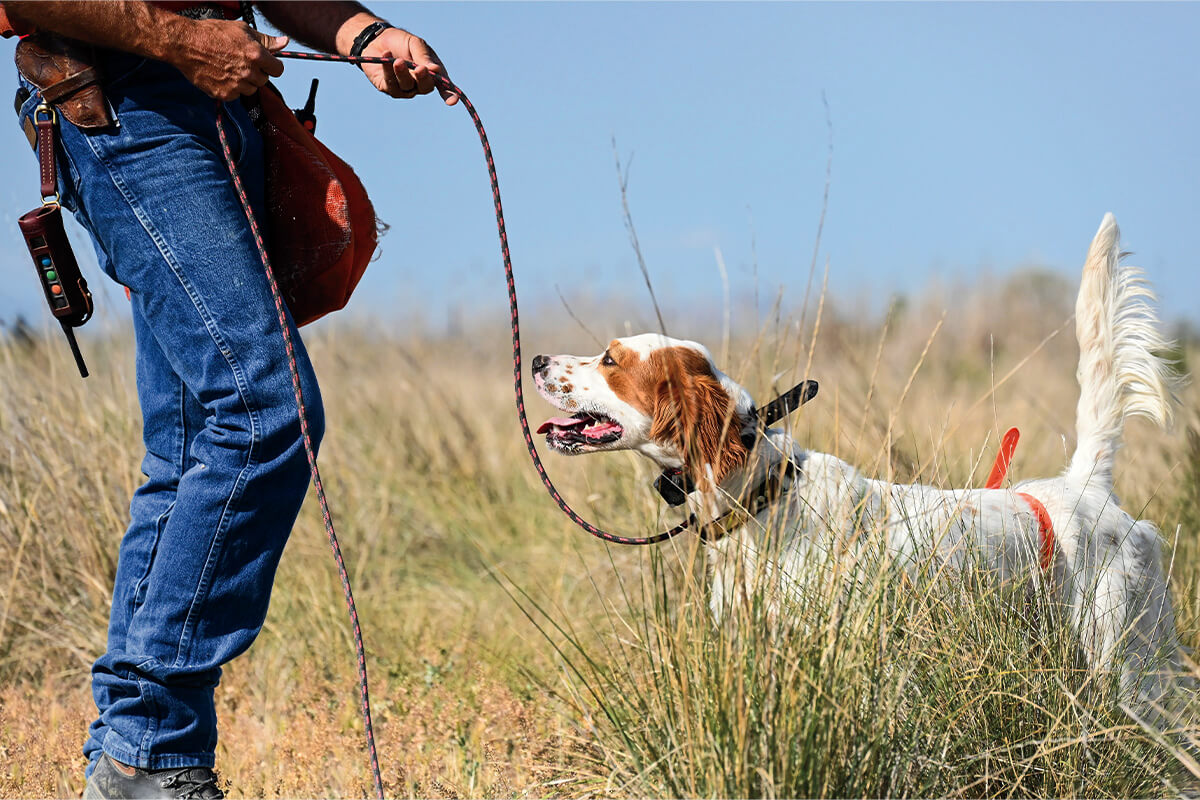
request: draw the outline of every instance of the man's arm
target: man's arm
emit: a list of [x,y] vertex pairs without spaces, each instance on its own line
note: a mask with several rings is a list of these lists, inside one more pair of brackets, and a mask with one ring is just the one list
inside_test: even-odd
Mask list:
[[8,14],[42,29],[83,41],[167,62],[175,66],[195,85],[211,97],[224,101],[253,93],[270,78],[282,74],[283,64],[269,51],[283,48],[288,40],[257,33],[240,21],[210,20],[192,20],[138,0],[5,0],[3,7]]
[[[257,6],[269,22],[281,31],[310,46],[327,52],[348,55],[356,37],[373,22],[383,21],[359,3],[340,0],[289,0],[276,2],[259,2]],[[407,98],[431,92],[435,87],[434,75],[448,76],[445,67],[431,47],[423,40],[400,28],[389,27],[372,40],[363,50],[363,55],[395,58],[392,65],[363,64],[363,72],[379,90],[395,97]],[[437,87],[447,105],[453,105],[458,99],[456,95]],[[409,70],[401,61],[411,62],[416,66]]]

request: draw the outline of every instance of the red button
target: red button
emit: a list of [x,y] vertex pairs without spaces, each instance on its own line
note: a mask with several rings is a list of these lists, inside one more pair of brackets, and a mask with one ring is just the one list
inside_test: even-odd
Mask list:
[[57,295],[62,294],[62,286],[57,284],[50,287],[52,294]]

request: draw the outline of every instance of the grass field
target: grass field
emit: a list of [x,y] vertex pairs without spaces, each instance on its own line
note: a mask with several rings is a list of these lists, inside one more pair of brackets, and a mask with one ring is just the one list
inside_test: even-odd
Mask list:
[[[1157,738],[1120,709],[1108,686],[1085,676],[1053,609],[952,586],[914,587],[879,579],[853,598],[805,597],[795,611],[798,626],[747,607],[739,636],[713,626],[705,615],[698,547],[689,536],[653,549],[607,547],[571,525],[547,498],[528,462],[513,410],[506,324],[498,319],[444,337],[413,331],[402,322],[329,325],[307,337],[324,391],[329,422],[321,463],[367,636],[376,726],[387,792],[399,796],[1158,796],[1186,791],[1200,775],[1185,743],[1200,730],[1200,715],[1184,710],[1182,730]],[[1073,447],[1076,350],[1069,321],[1074,284],[1031,271],[999,283],[935,287],[879,317],[828,300],[820,311],[736,314],[727,333],[719,311],[708,321],[667,313],[671,333],[699,339],[762,401],[808,374],[821,381],[821,395],[792,420],[798,437],[882,477],[948,486],[982,485],[1002,431],[1017,424],[1024,435],[1011,473],[1015,479],[1058,473]],[[83,785],[80,746],[92,711],[87,668],[102,649],[116,551],[141,453],[130,344],[124,335],[84,338],[94,376],[80,382],[58,335],[42,340],[0,339],[0,797],[79,795]],[[283,559],[266,627],[252,651],[227,667],[218,696],[221,732],[217,767],[236,796],[362,796],[370,792],[348,622],[319,516],[310,496]],[[1163,433],[1133,421],[1118,463],[1117,491],[1125,508],[1157,522],[1168,543],[1174,595],[1185,642],[1196,646],[1200,622],[1200,392],[1188,387],[1175,431]],[[671,520],[651,490],[651,466],[626,453],[570,461],[549,455],[547,468],[576,508],[603,526],[642,535]],[[526,353],[597,352],[597,343],[561,309],[549,308],[527,323]],[[600,338],[624,334],[627,323],[580,314]],[[1185,369],[1198,347],[1184,343],[1177,354]],[[550,409],[530,399],[531,417]]]

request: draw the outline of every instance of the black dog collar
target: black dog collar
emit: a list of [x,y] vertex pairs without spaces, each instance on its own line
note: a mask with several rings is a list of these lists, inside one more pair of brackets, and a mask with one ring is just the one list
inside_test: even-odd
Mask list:
[[[743,442],[748,450],[753,448],[760,431],[785,417],[816,396],[819,386],[815,380],[804,380],[760,409],[751,409],[756,419],[754,427],[743,434]],[[681,467],[665,469],[652,484],[668,505],[677,506],[685,504],[687,495],[695,490],[695,484]]]
[[749,520],[755,517],[771,504],[775,503],[792,488],[798,465],[789,458],[779,464],[768,469],[765,478],[753,490],[732,509],[699,530],[701,539],[708,542],[715,542],[720,540],[731,531],[743,525]]

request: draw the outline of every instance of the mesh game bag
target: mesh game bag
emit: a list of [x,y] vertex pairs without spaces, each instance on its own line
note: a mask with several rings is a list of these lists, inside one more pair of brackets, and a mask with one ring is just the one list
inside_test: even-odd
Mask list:
[[256,121],[263,140],[266,169],[267,241],[272,265],[282,293],[298,326],[305,325],[345,306],[376,249],[378,232],[375,211],[360,180],[350,167],[323,145],[296,117],[275,88],[269,84],[258,94],[261,111]]

